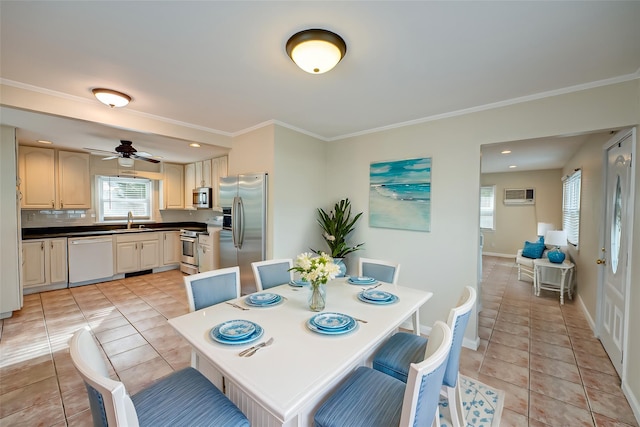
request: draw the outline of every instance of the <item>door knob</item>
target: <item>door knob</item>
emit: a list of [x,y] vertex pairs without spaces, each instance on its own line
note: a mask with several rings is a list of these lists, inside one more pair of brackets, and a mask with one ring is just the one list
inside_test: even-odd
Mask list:
[[606,259],[598,259],[597,258],[596,263],[599,265],[606,265]]

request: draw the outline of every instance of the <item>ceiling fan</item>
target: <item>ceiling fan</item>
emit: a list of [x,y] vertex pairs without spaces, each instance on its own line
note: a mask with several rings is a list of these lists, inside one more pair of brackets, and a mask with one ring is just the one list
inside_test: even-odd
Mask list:
[[133,166],[133,159],[141,160],[153,163],[159,163],[159,160],[150,158],[151,154],[144,152],[138,152],[132,145],[132,141],[120,140],[120,145],[116,147],[114,152],[107,151],[96,149],[84,148],[92,152],[111,154],[111,156],[103,158],[102,160],[118,159],[119,164],[122,166]]

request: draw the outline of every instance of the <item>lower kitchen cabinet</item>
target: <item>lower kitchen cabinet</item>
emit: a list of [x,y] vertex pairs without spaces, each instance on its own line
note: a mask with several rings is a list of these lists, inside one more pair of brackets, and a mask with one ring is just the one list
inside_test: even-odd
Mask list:
[[168,231],[163,233],[163,264],[164,266],[168,265],[179,264],[181,260],[181,252],[180,231]]
[[161,257],[160,256],[160,235],[163,233],[153,232],[147,232],[116,237],[116,273],[125,273],[152,269],[160,266]]
[[68,280],[67,257],[67,238],[56,238],[54,239],[47,239],[23,241],[22,245],[23,265],[23,291],[27,291],[32,288],[48,285],[66,284]]

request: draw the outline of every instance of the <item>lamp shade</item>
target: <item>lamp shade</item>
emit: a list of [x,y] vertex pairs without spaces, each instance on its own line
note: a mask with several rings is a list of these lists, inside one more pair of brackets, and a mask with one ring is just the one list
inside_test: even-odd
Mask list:
[[567,235],[566,231],[560,230],[553,230],[547,232],[545,236],[545,244],[551,246],[559,247],[567,245]]
[[344,56],[346,52],[346,43],[339,35],[327,30],[319,29],[310,29],[296,33],[287,41],[286,48],[287,53],[290,57],[300,68],[309,73],[314,74],[322,74],[332,69]]
[[550,223],[537,222],[537,236],[546,236],[546,233],[554,229],[554,225]]
[[118,164],[122,167],[132,167],[134,164],[134,159],[127,157],[119,157],[118,160]]

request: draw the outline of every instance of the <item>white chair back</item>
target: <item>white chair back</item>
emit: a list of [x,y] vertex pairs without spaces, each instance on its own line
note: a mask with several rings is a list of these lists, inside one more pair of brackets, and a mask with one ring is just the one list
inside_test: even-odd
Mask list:
[[123,383],[109,378],[107,369],[101,353],[90,332],[85,329],[79,329],[70,340],[70,354],[72,362],[87,386],[94,426],[119,426],[138,427],[139,423],[136,411]]
[[380,281],[395,284],[397,284],[400,268],[400,264],[387,261],[367,258],[359,258],[358,271],[358,276],[365,276],[374,278]]
[[187,276],[184,277],[184,281],[190,310],[191,312],[217,304],[221,302],[241,297],[240,272],[238,266],[214,270]]
[[439,425],[435,417],[439,417],[438,404],[441,386],[452,342],[452,332],[448,325],[441,321],[436,321],[431,331],[427,345],[425,360],[417,364],[411,364],[404,396],[400,424],[403,427],[416,426]]
[[251,263],[257,290],[259,292],[269,288],[290,282],[293,278],[293,272],[289,270],[293,267],[292,259],[275,259],[271,260],[260,261]]

